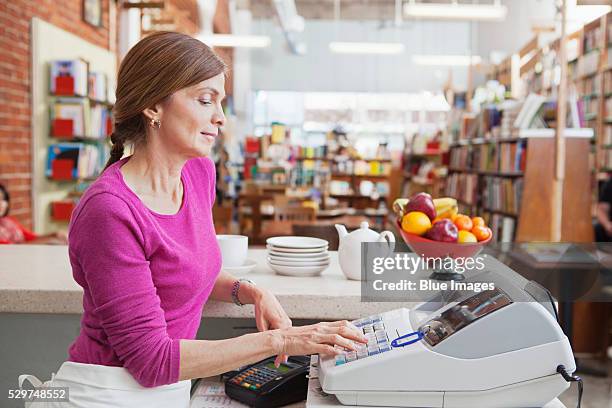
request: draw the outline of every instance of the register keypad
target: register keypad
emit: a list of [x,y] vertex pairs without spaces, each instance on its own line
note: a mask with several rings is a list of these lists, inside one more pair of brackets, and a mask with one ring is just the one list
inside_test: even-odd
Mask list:
[[347,350],[342,354],[335,356],[335,365],[340,365],[381,353],[389,351],[392,349],[389,338],[386,332],[384,324],[380,316],[373,316],[366,318],[360,319],[352,322],[352,324],[361,329],[367,340],[367,344],[356,343],[356,351]]

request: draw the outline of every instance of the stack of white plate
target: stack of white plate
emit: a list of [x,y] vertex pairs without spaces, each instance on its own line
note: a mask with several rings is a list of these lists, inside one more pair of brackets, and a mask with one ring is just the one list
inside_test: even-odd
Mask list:
[[267,260],[270,268],[280,275],[293,276],[315,276],[319,275],[329,266],[330,260],[330,256],[328,252],[328,241],[321,239],[309,237],[291,236],[285,236],[281,237],[274,237],[267,239],[268,256]]

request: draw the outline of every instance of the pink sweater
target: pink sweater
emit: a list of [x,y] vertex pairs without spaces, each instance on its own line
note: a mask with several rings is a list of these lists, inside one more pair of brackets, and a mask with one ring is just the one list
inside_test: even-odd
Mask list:
[[151,387],[177,382],[179,378],[179,339],[194,339],[201,320],[203,304],[207,301],[220,270],[221,258],[212,220],[212,207],[215,195],[215,169],[211,159],[190,159],[181,171],[184,188],[183,204],[176,215],[162,215],[149,210],[126,185],[119,169],[128,159],[124,159],[109,167],[88,189],[73,212],[69,232],[69,255],[75,281],[84,288],[83,305],[84,309],[80,333],[69,349],[69,360],[74,362],[125,367],[142,386]]

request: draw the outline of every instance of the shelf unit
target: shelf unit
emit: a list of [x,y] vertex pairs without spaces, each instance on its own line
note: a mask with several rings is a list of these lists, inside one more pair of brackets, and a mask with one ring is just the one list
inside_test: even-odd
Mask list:
[[[505,242],[514,240],[517,221],[520,213],[520,196],[522,192],[522,182],[524,172],[514,168],[521,165],[516,156],[525,153],[517,148],[518,143],[527,144],[526,140],[515,138],[498,138],[492,139],[476,138],[451,145],[449,173],[446,194],[457,198],[460,205],[460,211],[467,214],[483,216],[493,231],[495,240]],[[491,154],[482,157],[484,150]],[[513,171],[506,168],[512,163]],[[506,156],[502,159],[502,154]]]
[[[70,181],[57,181],[51,180],[45,175],[48,149],[51,144],[60,141],[51,137],[50,105],[54,98],[49,95],[49,64],[55,60],[68,60],[82,58],[89,62],[92,71],[104,73],[108,80],[108,87],[114,88],[117,60],[115,54],[106,49],[94,45],[68,32],[37,18],[32,18],[32,56],[31,60],[32,74],[32,133],[33,137],[32,152],[33,169],[32,182],[33,224],[35,233],[44,234],[59,229],[66,229],[66,222],[57,222],[51,218],[52,210],[57,210],[59,204],[67,203],[66,199],[70,192],[77,190],[77,194],[85,189],[86,183]],[[99,101],[91,100],[92,105]],[[65,214],[59,218],[67,219]]]

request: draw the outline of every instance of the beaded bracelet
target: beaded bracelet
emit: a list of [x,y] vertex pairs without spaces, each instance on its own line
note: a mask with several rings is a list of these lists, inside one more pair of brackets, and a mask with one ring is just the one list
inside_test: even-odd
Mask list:
[[255,283],[251,280],[243,278],[241,278],[235,281],[234,281],[231,294],[232,299],[235,304],[239,306],[244,306],[244,303],[241,302],[238,297],[238,293],[240,288],[241,282],[247,282],[253,285],[255,285]]

